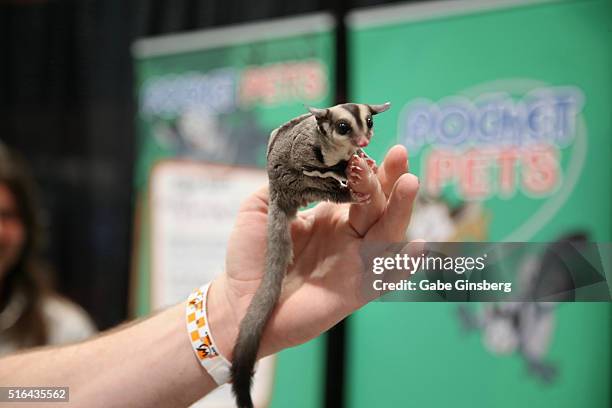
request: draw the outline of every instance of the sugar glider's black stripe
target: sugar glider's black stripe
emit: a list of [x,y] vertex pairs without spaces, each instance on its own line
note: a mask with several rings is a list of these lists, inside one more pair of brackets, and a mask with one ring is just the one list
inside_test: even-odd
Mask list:
[[329,170],[339,174],[345,175],[346,169],[348,165],[348,161],[346,160],[341,160],[336,164],[332,166],[328,167]]
[[313,152],[315,156],[315,157],[320,163],[324,163],[324,159],[321,148],[320,146],[314,146],[313,148]]
[[320,167],[314,166],[304,166],[304,170],[309,171],[319,171],[323,173],[331,171],[341,176],[345,176],[346,169],[348,164],[348,160],[342,160],[336,164],[332,166],[324,166]]
[[363,130],[364,128],[364,124],[360,114],[360,110],[358,105],[354,104],[343,104],[342,107],[350,113],[354,118],[355,122],[359,128],[359,129]]

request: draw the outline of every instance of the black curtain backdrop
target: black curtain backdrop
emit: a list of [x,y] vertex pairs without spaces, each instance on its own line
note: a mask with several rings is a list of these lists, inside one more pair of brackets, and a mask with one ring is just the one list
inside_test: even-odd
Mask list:
[[[390,2],[359,0],[267,0],[250,2],[235,0],[157,0],[56,0],[0,1],[0,141],[20,151],[30,163],[40,188],[48,235],[48,256],[56,270],[58,286],[61,292],[83,306],[92,316],[101,330],[114,326],[126,318],[132,230],[132,176],[135,153],[133,120],[134,106],[130,45],[135,38],[329,10],[340,18],[348,9]],[[339,98],[344,100],[346,77],[344,64],[339,65]]]

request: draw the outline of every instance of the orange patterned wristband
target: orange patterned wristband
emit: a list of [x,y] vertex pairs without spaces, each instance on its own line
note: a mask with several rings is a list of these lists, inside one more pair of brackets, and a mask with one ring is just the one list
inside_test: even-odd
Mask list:
[[200,363],[219,386],[229,381],[231,364],[219,352],[215,345],[213,337],[211,333],[206,312],[206,301],[210,282],[188,296],[186,310],[186,319],[188,335],[197,358]]

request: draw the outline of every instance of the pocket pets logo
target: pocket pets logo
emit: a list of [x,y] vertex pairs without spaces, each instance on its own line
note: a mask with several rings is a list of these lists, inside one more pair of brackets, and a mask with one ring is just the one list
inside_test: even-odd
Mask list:
[[551,86],[539,81],[524,79],[509,79],[479,85],[437,101],[421,98],[412,99],[404,107],[398,121],[398,138],[413,156],[419,155],[424,192],[433,197],[444,196],[467,202],[495,201],[500,206],[506,205],[509,210],[516,205],[524,206],[532,216],[526,220],[516,220],[514,230],[502,240],[517,241],[528,241],[540,227],[546,224],[563,205],[573,190],[581,173],[587,152],[587,130],[582,113],[585,97],[581,89],[574,86]]

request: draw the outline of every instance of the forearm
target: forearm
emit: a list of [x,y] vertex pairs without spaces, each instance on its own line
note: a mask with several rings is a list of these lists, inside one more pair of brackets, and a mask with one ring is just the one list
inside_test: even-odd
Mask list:
[[83,343],[57,348],[45,348],[32,352],[19,354],[0,360],[0,381],[2,386],[66,386],[70,388],[70,400],[72,406],[102,407],[115,406],[146,407],[159,406],[187,406],[215,388],[216,384],[200,365],[194,355],[186,333],[184,311],[185,304],[181,303],[139,323]]

